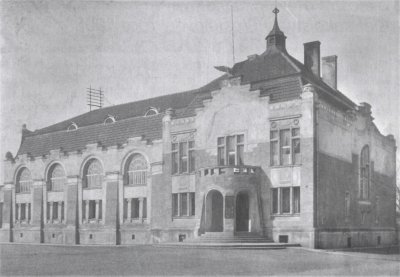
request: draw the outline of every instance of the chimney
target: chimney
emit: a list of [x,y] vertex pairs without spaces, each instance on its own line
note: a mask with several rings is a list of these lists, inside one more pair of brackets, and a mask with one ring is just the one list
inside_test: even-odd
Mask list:
[[320,44],[322,44],[318,41],[314,41],[312,42],[304,43],[304,63],[305,67],[311,71],[315,75],[319,78],[320,76]]
[[323,81],[331,87],[335,89],[337,89],[337,56],[335,55],[331,55],[333,56],[322,57],[322,77]]

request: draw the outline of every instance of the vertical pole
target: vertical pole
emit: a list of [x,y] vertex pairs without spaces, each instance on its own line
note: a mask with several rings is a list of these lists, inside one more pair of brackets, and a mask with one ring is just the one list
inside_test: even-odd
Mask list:
[[84,202],[85,206],[85,218],[87,224],[89,221],[89,200],[85,200]]
[[58,203],[58,214],[57,212],[58,217],[58,221],[61,222],[62,217],[61,212],[62,208],[61,210],[62,206],[62,202],[60,200]]
[[235,55],[234,38],[234,26],[233,11],[233,7],[231,4],[231,23],[232,39],[232,48],[233,62],[233,66],[235,63]]
[[97,222],[99,219],[99,200],[95,200],[96,207],[95,210],[95,216]]
[[131,204],[132,200],[130,197],[128,200],[127,198],[128,203],[127,208],[127,221],[130,222],[131,220]]
[[53,221],[53,202],[49,202],[50,204],[50,215],[49,222],[52,223]]

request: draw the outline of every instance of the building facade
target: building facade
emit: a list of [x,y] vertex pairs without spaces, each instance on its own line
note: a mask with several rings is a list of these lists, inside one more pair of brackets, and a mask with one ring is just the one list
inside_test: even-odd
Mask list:
[[373,122],[370,105],[366,103],[356,104],[337,90],[337,56],[320,57],[320,41],[304,43],[304,63],[299,62],[286,51],[286,37],[278,25],[276,8],[274,26],[266,38],[266,51],[259,55],[252,55],[231,67],[216,67],[225,74],[199,89],[96,110],[36,131],[29,131],[24,125],[21,145],[17,155],[7,154],[5,165],[5,181],[0,190],[1,225],[0,241],[7,242],[74,244],[120,244],[155,243],[195,239],[208,232],[220,232],[229,236],[246,233],[269,238],[277,242],[300,243],[304,247],[327,248],[386,245],[396,243],[395,194],[395,141],[392,135],[383,136]]

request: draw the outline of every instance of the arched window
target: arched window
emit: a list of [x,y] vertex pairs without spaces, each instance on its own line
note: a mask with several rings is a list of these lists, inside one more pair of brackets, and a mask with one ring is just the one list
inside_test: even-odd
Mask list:
[[63,168],[60,164],[53,164],[49,171],[48,178],[48,190],[51,191],[62,191],[66,182],[66,178],[64,169]]
[[16,183],[16,193],[21,193],[30,192],[32,183],[31,175],[30,171],[26,168],[22,168],[18,173]]
[[147,174],[148,168],[146,159],[141,155],[140,154],[136,154],[128,161],[126,169],[126,185],[147,185]]
[[101,187],[103,178],[103,168],[99,160],[95,159],[90,159],[85,166],[84,173],[83,188],[88,188]]
[[78,125],[76,123],[72,122],[72,124],[68,127],[68,131],[78,130],[76,129],[78,129]]
[[108,124],[113,123],[116,121],[114,116],[109,115],[106,119],[105,118],[104,124]]
[[148,108],[148,109],[145,114],[145,117],[149,116],[156,115],[159,113],[157,109],[153,107],[152,107]]
[[369,146],[367,145],[365,146],[364,146],[361,152],[360,159],[360,178],[359,193],[360,199],[369,199],[370,185],[370,159]]

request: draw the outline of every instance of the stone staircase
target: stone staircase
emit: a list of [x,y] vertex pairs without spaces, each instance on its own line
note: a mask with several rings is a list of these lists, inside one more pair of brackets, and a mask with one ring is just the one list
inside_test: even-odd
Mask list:
[[283,249],[287,247],[300,246],[299,244],[278,243],[274,243],[272,240],[257,234],[245,232],[233,234],[232,232],[207,232],[196,238],[184,240],[183,242],[169,243],[162,243],[155,246],[162,247],[171,247],[200,248],[225,249],[253,249],[264,250]]

